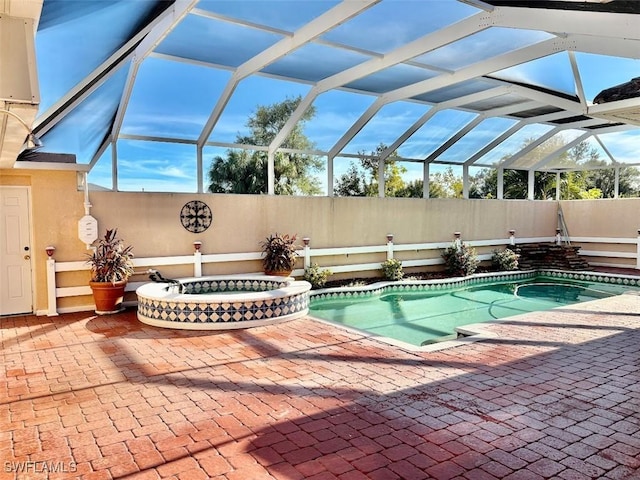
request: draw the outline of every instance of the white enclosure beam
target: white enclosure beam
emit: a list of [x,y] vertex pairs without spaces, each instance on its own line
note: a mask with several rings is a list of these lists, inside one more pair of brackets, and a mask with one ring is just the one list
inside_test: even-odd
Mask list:
[[530,201],[535,199],[535,172],[530,170],[529,172],[528,170],[528,182],[527,197]]
[[554,159],[565,152],[566,152],[583,141],[587,140],[591,135],[592,137],[592,132],[586,132],[573,140],[569,142],[560,148],[552,152],[543,158],[538,162],[529,168],[529,170],[537,170],[542,168]]
[[581,103],[585,111],[587,107],[587,103],[582,82],[580,71],[578,67],[577,62],[574,51],[569,51],[568,53],[573,74],[575,80],[576,92]]
[[92,158],[89,163],[89,169],[93,168],[93,167],[104,153],[108,147],[112,142],[112,140],[110,136],[106,138],[105,138]]
[[512,91],[512,88],[508,86],[503,86],[459,97],[437,104],[422,116],[413,124],[385,150],[381,152],[380,157],[385,159],[395,151],[401,145],[407,140],[438,112],[446,109],[453,108],[472,103],[503,95]]
[[423,198],[429,198],[430,194],[430,164],[424,161],[423,166]]
[[117,150],[117,142],[113,141],[112,144],[111,157],[112,163],[111,161],[112,181],[112,191],[118,191],[119,188],[118,183],[118,178],[117,157],[118,159]]
[[508,167],[527,154],[555,135],[565,130],[586,127],[596,125],[601,122],[596,119],[589,119],[560,125],[554,128],[529,144],[521,150],[510,157],[501,163],[500,166],[504,168]]
[[327,194],[330,198],[334,196],[334,158],[330,156],[327,156]]
[[477,126],[486,118],[480,115],[479,115],[472,119],[469,123],[459,130],[445,142],[442,144],[433,152],[425,158],[425,161],[429,163],[433,162],[436,159],[443,153],[450,148],[456,143],[463,137]]
[[472,6],[486,11],[490,11],[494,10],[495,7],[493,5],[489,4],[482,0],[458,0],[459,2],[467,4]]
[[274,153],[268,152],[267,176],[267,194],[271,195],[275,195],[275,164]]
[[161,14],[159,20],[153,27],[146,37],[141,41],[134,51],[126,82],[111,130],[111,136],[115,139],[117,139],[121,129],[124,117],[138,72],[142,63],[157,46],[195,6],[198,0],[177,0],[174,4]]
[[329,151],[336,156],[381,108],[388,103],[402,100],[431,91],[449,86],[532,60],[552,54],[565,48],[564,41],[556,39],[552,39],[527,47],[495,57],[489,60],[482,61],[454,72],[448,75],[441,75],[400,88],[384,94],[380,97],[374,103],[338,141]]
[[[627,124],[611,124],[610,126],[606,127],[599,128],[591,132],[594,134],[604,134],[620,132],[638,129],[635,126]],[[597,119],[595,119],[592,121],[596,124],[603,123]]]
[[348,130],[329,151],[329,155],[335,156],[341,152],[342,150],[348,143],[371,119],[382,107],[385,103],[382,98],[378,98],[356,121]]
[[537,101],[543,104],[552,106],[563,109],[576,114],[582,114],[585,110],[583,105],[579,102],[548,93],[539,91],[531,88],[520,85],[512,85],[513,92],[531,100]]
[[426,123],[435,116],[435,114],[441,111],[440,106],[435,106],[429,110],[411,125],[400,137],[384,150],[380,154],[380,158],[385,159],[395,151],[401,145],[416,132]]
[[378,195],[381,199],[385,197],[385,160],[381,158],[378,161]]
[[303,26],[291,36],[287,36],[281,40],[245,62],[237,68],[225,87],[198,138],[198,145],[204,145],[227,105],[238,84],[244,79],[283,57],[333,28],[374,5],[382,0],[352,0],[344,1]]
[[[443,153],[454,145],[458,141],[476,127],[483,121],[490,117],[507,115],[516,111],[520,111],[521,107],[519,103],[518,105],[510,105],[486,111],[479,115],[460,130],[425,159],[428,162],[433,162]],[[464,165],[468,165],[468,162],[464,162]]]
[[502,168],[498,168],[497,171],[497,198],[499,199],[503,199],[504,197],[504,169]]
[[635,59],[639,58],[640,40],[636,39],[603,37],[597,37],[586,35],[570,35],[568,38],[573,45],[573,50],[583,52],[609,56],[630,58]]
[[490,26],[490,17],[485,13],[480,13],[419,38],[388,53],[381,58],[375,58],[345,70],[322,80],[303,98],[300,104],[271,143],[270,150],[275,150],[281,145],[308,108],[314,101],[317,96],[329,90],[334,89],[413,58],[451,43],[483,30]]
[[556,175],[556,183],[555,187],[556,201],[560,201],[561,197],[561,172],[557,172]]
[[543,143],[548,140],[561,131],[562,131],[562,127],[556,127],[551,130],[545,133],[508,158],[500,162],[500,168],[504,169],[510,166],[516,161],[522,157],[529,153]]
[[620,13],[549,9],[541,8],[534,8],[500,7],[496,9],[499,13],[496,17],[496,26],[533,30],[541,30],[558,34],[580,34],[588,36],[600,37],[621,38],[640,40],[640,30],[638,26],[638,16],[633,14],[624,14]]
[[345,0],[306,24],[295,32],[292,37],[283,39],[247,61],[238,67],[237,72],[239,77],[243,78],[278,60],[303,45],[324,34],[330,30],[377,4],[382,0]]
[[563,39],[554,38],[526,47],[478,62],[447,75],[441,75],[400,88],[384,94],[383,98],[386,103],[402,100],[472,79],[539,58],[544,57],[565,49],[566,45]]
[[[101,64],[38,117],[34,123],[33,130],[37,132],[39,136],[43,135],[70,112],[77,105],[94,91],[98,86],[103,84],[117,69],[116,65],[126,59],[130,58],[133,54],[133,49],[162,19],[162,15],[152,21]],[[171,11],[172,7],[168,7],[166,11]]]
[[526,126],[535,123],[543,123],[548,121],[566,117],[572,114],[565,112],[557,112],[554,113],[536,117],[532,117],[521,121],[511,127],[506,131],[473,155],[464,163],[472,164],[509,138]]
[[463,190],[462,194],[464,199],[469,199],[469,186],[470,188],[469,181],[469,166],[467,165],[463,165],[463,176],[462,174],[463,182]]
[[607,146],[603,143],[598,134],[597,133],[594,137],[608,157],[614,164],[618,163],[617,161],[610,151]]
[[196,159],[197,181],[197,193],[202,193],[205,191],[204,186],[203,160],[203,147],[199,145],[196,145]]
[[285,30],[266,25],[253,22],[246,20],[217,13],[199,8],[195,8],[192,12],[193,15],[234,24],[254,29],[285,36],[291,36],[291,33]]

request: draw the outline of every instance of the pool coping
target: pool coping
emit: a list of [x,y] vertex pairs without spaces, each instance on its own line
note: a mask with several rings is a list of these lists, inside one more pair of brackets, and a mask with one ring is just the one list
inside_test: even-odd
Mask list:
[[[469,276],[427,280],[415,280],[383,281],[364,286],[344,287],[335,287],[310,291],[310,302],[314,297],[327,298],[345,298],[357,296],[368,297],[389,292],[415,291],[425,287],[435,290],[472,285],[479,285],[492,282],[533,278],[537,276],[544,275],[557,278],[619,285],[640,288],[640,276],[589,271],[570,271],[555,269],[534,269],[522,271],[518,270],[473,274]],[[482,327],[502,322],[521,316],[517,315],[484,322],[465,325],[454,328],[458,338],[450,340],[439,341],[419,346],[412,345],[402,341],[374,334],[358,328],[342,325],[308,314],[307,318],[336,327],[355,332],[365,337],[398,347],[409,352],[433,352],[456,347],[483,340],[498,338],[497,334]],[[639,295],[639,292],[630,292]]]

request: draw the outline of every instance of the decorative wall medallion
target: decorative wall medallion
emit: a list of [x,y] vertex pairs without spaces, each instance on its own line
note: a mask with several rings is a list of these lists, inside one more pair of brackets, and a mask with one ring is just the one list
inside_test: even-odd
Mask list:
[[213,217],[211,210],[207,204],[201,201],[194,200],[186,203],[182,208],[180,214],[181,223],[185,229],[193,233],[200,233],[206,230],[211,225]]

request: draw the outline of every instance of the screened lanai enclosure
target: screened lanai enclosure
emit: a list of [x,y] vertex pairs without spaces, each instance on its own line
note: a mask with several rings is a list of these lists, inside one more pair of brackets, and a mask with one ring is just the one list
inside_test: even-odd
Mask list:
[[[45,145],[35,154],[23,151],[16,165],[42,161],[66,164],[75,156],[76,169],[87,171],[92,186],[123,191],[207,192],[212,161],[257,155],[264,161],[265,193],[277,193],[276,166],[293,155],[306,155],[314,160],[313,176],[321,194],[333,196],[336,182],[358,159],[367,158],[382,173],[389,161],[401,166],[404,180],[421,182],[422,196],[429,197],[429,181],[435,173],[450,170],[463,179],[462,197],[469,197],[470,178],[483,168],[496,172],[496,197],[504,198],[506,171],[517,170],[526,176],[532,199],[537,172],[546,172],[558,184],[564,172],[604,169],[613,173],[613,196],[618,196],[621,173],[640,164],[640,82],[631,80],[640,76],[640,2],[620,0],[563,1],[443,0],[174,0],[98,0],[86,1],[44,0],[35,38],[35,60],[39,82],[39,105],[33,131]],[[265,135],[253,135],[249,121],[261,106],[275,106],[287,101],[295,102]],[[301,132],[308,140],[301,149],[292,139]],[[379,175],[378,194],[385,195],[384,175]]]

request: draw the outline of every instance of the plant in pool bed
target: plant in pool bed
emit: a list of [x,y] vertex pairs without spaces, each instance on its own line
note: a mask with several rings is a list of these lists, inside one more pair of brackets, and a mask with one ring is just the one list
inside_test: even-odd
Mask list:
[[508,248],[501,251],[494,250],[492,258],[492,264],[496,270],[503,271],[512,271],[518,269],[519,254]]
[[448,274],[459,276],[465,276],[473,274],[476,270],[479,264],[479,260],[476,253],[475,249],[466,245],[464,242],[454,242],[452,246],[446,248],[442,254],[442,256],[445,262],[445,269]]
[[312,286],[312,288],[317,289],[323,288],[325,286],[327,279],[333,273],[328,269],[321,269],[316,262],[306,269],[304,274],[303,279],[309,282]]
[[402,261],[395,259],[389,259],[382,263],[382,267],[383,273],[386,279],[394,281],[397,281],[402,279],[404,275],[402,268]]
[[270,275],[289,276],[294,266],[296,260],[298,247],[295,243],[297,239],[296,235],[281,234],[275,233],[267,237],[261,244],[263,256],[263,267],[265,274]]

